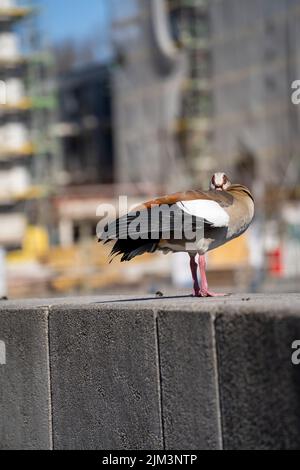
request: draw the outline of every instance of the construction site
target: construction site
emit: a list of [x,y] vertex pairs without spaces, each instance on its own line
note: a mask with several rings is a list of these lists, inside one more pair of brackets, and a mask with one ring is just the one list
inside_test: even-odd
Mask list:
[[186,255],[144,255],[129,265],[116,261],[108,265],[109,247],[98,244],[96,239],[97,209],[100,204],[117,204],[119,195],[127,195],[132,206],[159,194],[191,188],[207,187],[212,173],[219,170],[227,172],[233,180],[246,184],[254,192],[257,211],[256,219],[249,234],[208,255],[209,276],[213,283],[234,291],[245,290],[293,289],[300,276],[299,134],[299,108],[291,102],[291,83],[296,79],[300,55],[297,50],[299,7],[297,1],[281,2],[266,0],[255,2],[228,0],[140,0],[112,1],[110,31],[114,53],[106,63],[91,63],[80,68],[57,72],[54,50],[45,47],[39,24],[40,12],[35,3],[0,0],[0,225],[0,296],[17,297],[45,296],[137,290],[155,292],[160,284],[168,291],[180,288],[188,292],[190,288],[189,273],[184,269]]

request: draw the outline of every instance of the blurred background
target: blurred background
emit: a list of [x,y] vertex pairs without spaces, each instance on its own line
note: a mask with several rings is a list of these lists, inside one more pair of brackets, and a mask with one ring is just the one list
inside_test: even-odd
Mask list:
[[192,292],[187,255],[144,255],[130,263],[108,262],[109,248],[98,244],[96,239],[97,207],[102,203],[118,204],[118,195],[128,195],[130,204],[138,203],[158,195],[190,188],[207,188],[213,171],[225,171],[232,181],[246,184],[254,192],[256,203],[256,218],[250,230],[242,237],[208,255],[208,275],[211,285],[231,291],[297,292],[300,278],[300,106],[292,103],[292,82],[300,78],[300,0],[0,0],[0,297],[36,297],[94,293],[157,292]]

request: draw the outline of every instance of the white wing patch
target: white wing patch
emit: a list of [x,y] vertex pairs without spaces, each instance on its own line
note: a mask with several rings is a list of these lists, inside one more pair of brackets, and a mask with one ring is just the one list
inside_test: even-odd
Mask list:
[[198,200],[182,201],[178,202],[177,205],[180,209],[193,216],[204,219],[211,223],[213,227],[227,227],[229,223],[229,216],[227,212],[215,201],[208,200],[204,200],[196,199]]

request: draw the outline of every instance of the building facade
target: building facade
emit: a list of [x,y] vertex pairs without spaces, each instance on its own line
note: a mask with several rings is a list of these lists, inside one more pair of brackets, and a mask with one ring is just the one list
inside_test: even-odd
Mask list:
[[20,246],[25,233],[27,221],[21,201],[24,201],[31,186],[31,177],[30,168],[34,151],[30,133],[30,120],[31,102],[26,90],[25,80],[26,74],[26,60],[22,53],[18,35],[15,31],[15,25],[22,21],[30,15],[30,8],[17,6],[13,0],[0,0],[0,69],[1,91],[0,116],[0,219],[1,228],[0,244],[6,248]]
[[298,48],[300,33],[299,25],[300,7],[298,0],[291,0],[284,2],[277,0],[238,1],[234,0],[211,0],[210,5],[211,27],[211,42],[213,62],[214,132],[215,157],[224,163],[224,167],[234,171],[246,180],[258,179],[269,185],[282,185],[295,184],[299,176],[299,159],[300,155],[299,136],[299,107],[292,104],[291,97],[292,91],[291,86],[293,81],[299,78],[300,54]]
[[154,193],[175,185],[180,186],[185,178],[185,171],[179,149],[175,137],[177,130],[177,120],[181,113],[181,95],[182,81],[186,70],[184,56],[177,48],[172,38],[166,2],[159,0],[139,0],[127,3],[126,12],[122,7],[122,0],[115,0],[113,4],[113,37],[117,58],[117,62],[114,72],[113,92],[114,106],[114,124],[116,163],[116,181],[135,185],[142,192]]
[[213,139],[213,116],[214,110],[212,82],[213,73],[211,43],[211,24],[209,4],[209,0],[167,0],[173,38],[178,47],[184,50],[187,58],[187,72],[182,89],[182,99],[181,114],[178,120],[178,136],[188,169],[198,182],[205,185],[214,166],[212,153]]
[[[171,135],[169,147],[174,145],[187,170],[196,180],[204,183],[211,172],[221,169],[248,182],[254,179],[274,185],[283,179],[288,184],[296,182],[299,175],[299,108],[292,103],[291,98],[293,81],[299,79],[299,53],[297,47],[299,36],[299,1],[257,0],[251,2],[244,0],[148,0],[127,1],[127,13],[122,15],[122,9],[115,8],[119,15],[114,23],[115,32],[114,36],[120,60],[115,76],[116,146],[120,179],[143,180],[143,174],[156,180],[166,172],[160,170],[165,165],[170,168],[166,150],[162,142],[169,142],[165,135]],[[184,71],[175,75],[182,53],[186,59]],[[175,133],[166,133],[163,129],[175,128]],[[171,80],[173,80],[173,95],[168,88]],[[167,120],[167,125],[161,121],[163,115]]]
[[[22,6],[13,0],[0,0],[0,154],[0,222],[1,226],[0,245],[8,250],[19,249],[24,245],[30,226],[46,225],[48,221],[43,208],[43,199],[47,194],[50,183],[50,169],[52,165],[52,150],[50,134],[50,122],[49,118],[55,105],[52,92],[42,89],[41,83],[45,81],[47,62],[45,54],[41,53],[38,48],[41,44],[32,44],[31,38],[36,36],[34,11],[27,1],[27,6]],[[26,44],[25,37],[29,38]]]
[[114,160],[112,126],[111,70],[109,66],[96,64],[77,69],[71,70],[58,79],[59,118],[55,127],[57,136],[60,140],[60,147],[62,154],[62,170],[65,175],[65,184],[69,186],[75,185],[112,184],[114,180]]

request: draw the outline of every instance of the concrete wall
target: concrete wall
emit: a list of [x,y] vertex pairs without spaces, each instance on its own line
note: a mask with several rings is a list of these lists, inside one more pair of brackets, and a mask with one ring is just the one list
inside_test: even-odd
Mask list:
[[1,347],[0,376],[0,449],[186,449],[300,449],[300,366],[292,364],[292,343],[300,337],[300,295],[293,294],[285,296],[233,296],[223,299],[195,299],[188,297],[155,299],[97,298],[42,301],[0,302],[0,337]]

